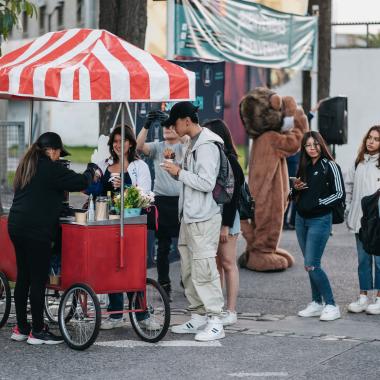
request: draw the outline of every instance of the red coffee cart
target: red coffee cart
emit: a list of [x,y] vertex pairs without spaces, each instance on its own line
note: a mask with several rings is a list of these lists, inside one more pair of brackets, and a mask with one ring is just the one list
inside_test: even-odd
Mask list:
[[[149,102],[191,100],[195,98],[195,74],[140,49],[104,30],[72,29],[47,34],[0,58],[0,98],[44,99],[71,102],[121,102],[121,124],[124,124],[124,102]],[[146,216],[125,218],[121,212],[120,220],[110,220],[89,222],[84,225],[76,223],[69,218],[61,221],[62,235],[62,255],[60,284],[48,286],[45,305],[46,317],[53,322],[58,322],[61,333],[65,341],[71,348],[81,350],[88,348],[97,338],[101,321],[101,314],[111,314],[101,309],[97,294],[127,292],[124,311],[129,313],[132,326],[138,335],[145,341],[156,342],[165,336],[170,322],[170,307],[166,294],[156,281],[146,278],[146,250],[147,235]],[[7,216],[3,214],[0,218],[0,328],[4,326],[11,310],[11,293],[9,281],[14,282],[17,276],[15,254],[7,230]],[[152,324],[144,323],[148,317]],[[124,167],[121,171],[123,184]],[[122,127],[122,140],[125,131]]]

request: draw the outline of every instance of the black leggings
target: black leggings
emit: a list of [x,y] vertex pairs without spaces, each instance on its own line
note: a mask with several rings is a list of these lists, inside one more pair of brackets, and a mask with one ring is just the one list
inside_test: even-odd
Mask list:
[[11,239],[15,248],[17,264],[17,278],[14,296],[16,309],[17,325],[21,331],[28,331],[30,327],[27,321],[27,302],[29,294],[32,316],[32,328],[34,332],[40,332],[44,326],[44,308],[45,290],[49,272],[52,249],[50,241],[38,241],[12,234]]

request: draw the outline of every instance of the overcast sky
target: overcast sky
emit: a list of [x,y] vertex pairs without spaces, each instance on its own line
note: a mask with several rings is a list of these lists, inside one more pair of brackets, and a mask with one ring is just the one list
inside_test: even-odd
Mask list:
[[333,22],[363,22],[365,21],[380,22],[380,0],[333,0]]

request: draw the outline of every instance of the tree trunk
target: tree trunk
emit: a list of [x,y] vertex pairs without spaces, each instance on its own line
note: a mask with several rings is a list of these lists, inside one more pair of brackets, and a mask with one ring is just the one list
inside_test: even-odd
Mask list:
[[[104,29],[141,48],[144,48],[147,23],[147,0],[100,0],[99,19],[99,28]],[[113,124],[119,104],[117,103],[99,103],[99,134],[108,135]]]
[[[328,97],[330,93],[331,49],[331,0],[309,0],[308,14],[312,14],[312,5],[319,5],[319,22],[318,45],[318,87],[317,96],[318,100]],[[303,73],[303,107],[306,113],[311,109],[311,78],[310,71],[308,71]]]

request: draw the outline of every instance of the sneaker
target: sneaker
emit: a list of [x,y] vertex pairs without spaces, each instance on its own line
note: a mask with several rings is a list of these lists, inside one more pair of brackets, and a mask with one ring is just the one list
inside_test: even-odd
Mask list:
[[369,314],[375,315],[380,314],[380,297],[376,297],[376,299],[375,303],[368,305],[367,310],[366,308],[366,313]]
[[365,311],[366,311],[367,308],[369,304],[369,300],[367,295],[363,295],[361,294],[357,300],[358,301],[353,302],[348,305],[348,311],[354,313],[359,313]]
[[202,328],[206,326],[207,322],[207,316],[203,316],[198,314],[192,314],[190,320],[180,325],[174,326],[172,326],[171,330],[173,333],[182,334],[195,334],[199,332]]
[[340,318],[341,316],[339,306],[330,305],[326,305],[323,310],[321,315],[320,318],[321,321],[332,321]]
[[33,345],[39,345],[43,344],[52,345],[63,343],[64,339],[60,336],[57,336],[50,332],[46,326],[45,327],[42,331],[38,333],[31,331],[27,340],[27,343]]
[[220,318],[223,325],[223,326],[227,326],[235,324],[237,321],[237,313],[234,311],[226,310],[228,311],[222,312],[221,317],[222,318]]
[[306,308],[298,312],[298,316],[303,317],[319,317],[321,314],[324,308],[324,306],[314,301],[310,303],[309,303]]
[[27,340],[30,333],[30,331],[28,332],[21,332],[17,325],[12,329],[12,332],[11,339],[15,341],[23,341]]
[[209,318],[206,326],[205,329],[199,332],[195,335],[195,340],[198,341],[211,341],[221,339],[225,337],[225,333],[224,331],[222,322],[220,318],[216,317],[213,317]]
[[125,320],[122,318],[114,318],[108,317],[108,318],[102,321],[100,327],[101,330],[108,330],[116,328],[124,327],[126,324]]
[[139,321],[139,325],[144,328],[150,331],[160,330],[161,326],[161,325],[152,318],[150,317],[147,318],[141,321]]

